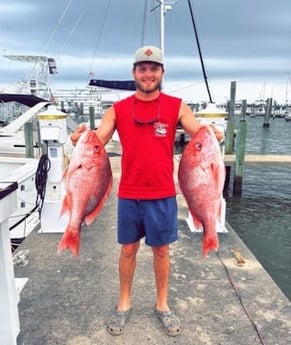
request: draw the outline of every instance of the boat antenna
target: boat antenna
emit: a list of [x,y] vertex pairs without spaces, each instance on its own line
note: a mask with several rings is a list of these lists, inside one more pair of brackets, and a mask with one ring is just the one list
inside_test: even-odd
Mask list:
[[192,23],[195,35],[197,45],[199,54],[200,61],[202,69],[204,81],[206,85],[207,91],[209,98],[210,103],[213,103],[208,83],[207,76],[205,68],[200,45],[198,35],[194,18],[193,9],[192,10],[191,0],[188,0],[188,3],[191,16]]
[[176,0],[156,0],[158,3],[158,5],[151,9],[151,12],[157,9],[158,8],[160,9],[159,13],[160,19],[160,48],[163,54],[164,54],[165,40],[164,30],[165,22],[165,14],[172,9],[172,5],[173,5],[178,1]]

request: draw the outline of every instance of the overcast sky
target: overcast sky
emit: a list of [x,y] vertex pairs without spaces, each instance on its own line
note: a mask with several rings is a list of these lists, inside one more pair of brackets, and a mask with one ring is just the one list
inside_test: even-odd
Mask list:
[[[13,54],[44,55],[56,59],[58,72],[51,82],[52,89],[86,87],[90,72],[97,79],[131,79],[132,55],[141,44],[160,45],[158,0],[62,0],[54,1],[32,0],[0,0],[0,46],[1,50],[0,65],[1,73],[0,86],[4,92],[7,86],[26,76],[32,65],[9,60],[2,55]],[[192,7],[212,97],[214,101],[220,102],[229,98],[231,80],[237,81],[237,99],[254,99],[272,97],[281,102],[291,98],[291,0],[191,0]],[[180,97],[187,101],[195,101],[208,100],[191,19],[188,0],[177,0],[165,16],[165,61],[166,73],[164,81],[164,91]]]

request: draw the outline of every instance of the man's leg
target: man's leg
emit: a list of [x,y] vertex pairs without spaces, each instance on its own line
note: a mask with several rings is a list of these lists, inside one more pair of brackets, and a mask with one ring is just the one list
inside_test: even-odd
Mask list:
[[113,335],[119,335],[123,333],[125,325],[132,311],[131,306],[131,291],[132,283],[136,265],[136,256],[139,246],[139,240],[138,242],[131,244],[121,246],[121,249],[119,261],[120,294],[118,304],[115,310],[107,322],[106,327],[109,333]]
[[168,287],[170,268],[169,245],[163,245],[165,246],[153,247],[152,246],[153,256],[154,268],[156,281],[157,295],[156,303],[156,307],[158,310],[167,311],[169,310],[168,303]]
[[168,305],[168,288],[170,269],[170,263],[169,246],[167,245],[157,247],[152,247],[153,252],[154,256],[154,267],[156,280],[157,294],[156,304],[155,308],[155,312],[157,316],[161,322],[165,330],[167,335],[172,336],[177,336],[182,331],[182,326],[180,321],[173,311],[171,311]]
[[138,240],[138,242],[131,244],[122,245],[121,250],[119,261],[119,268],[120,290],[120,297],[119,302],[117,308],[119,311],[123,311],[128,310],[131,306],[131,290],[133,278],[136,266],[136,255],[140,244]]

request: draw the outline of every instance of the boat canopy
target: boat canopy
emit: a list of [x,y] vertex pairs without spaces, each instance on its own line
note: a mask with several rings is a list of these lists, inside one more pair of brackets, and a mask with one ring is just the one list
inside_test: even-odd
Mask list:
[[31,94],[25,94],[5,93],[0,93],[0,102],[4,103],[13,102],[17,102],[24,105],[31,107],[41,102],[48,102],[48,100],[41,98]]
[[135,91],[136,89],[135,81],[133,80],[106,80],[94,79],[90,79],[89,84],[89,86],[93,86],[107,88],[120,90]]

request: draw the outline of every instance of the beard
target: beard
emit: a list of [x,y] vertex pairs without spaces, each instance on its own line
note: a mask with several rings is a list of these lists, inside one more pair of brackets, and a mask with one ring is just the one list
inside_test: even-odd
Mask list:
[[136,81],[135,80],[136,88],[139,90],[147,94],[154,92],[158,90],[160,91],[161,89],[161,82],[159,82],[155,83],[152,87],[143,87],[142,84]]

